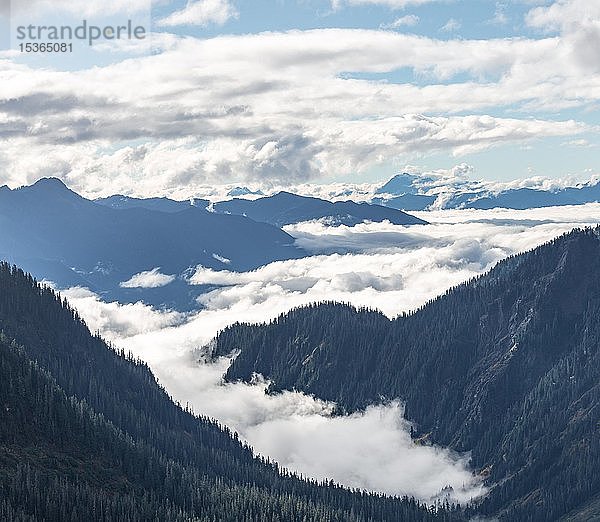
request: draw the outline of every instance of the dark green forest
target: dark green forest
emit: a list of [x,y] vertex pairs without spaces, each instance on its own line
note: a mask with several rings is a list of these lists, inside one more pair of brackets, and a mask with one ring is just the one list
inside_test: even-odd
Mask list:
[[406,417],[415,424],[414,437],[423,443],[435,443],[471,453],[473,468],[484,476],[491,490],[487,497],[468,509],[468,513],[520,521],[600,520],[600,228],[573,231],[529,252],[504,260],[488,273],[453,289],[414,312],[389,320],[378,312],[330,302],[297,309],[263,326],[234,325],[218,335],[214,356],[240,351],[227,373],[228,380],[248,380],[255,371],[272,380],[271,391],[300,390],[337,403],[341,412],[354,412],[372,404],[400,398],[406,403]]
[[456,521],[465,516],[457,507],[436,510],[424,507],[411,499],[393,498],[344,489],[330,482],[318,483],[302,479],[257,456],[236,435],[207,418],[198,418],[172,401],[145,364],[111,348],[98,335],[91,335],[83,321],[53,290],[43,287],[18,268],[1,263],[0,272],[0,520],[24,522],[77,521],[129,522],[138,521],[315,521]]

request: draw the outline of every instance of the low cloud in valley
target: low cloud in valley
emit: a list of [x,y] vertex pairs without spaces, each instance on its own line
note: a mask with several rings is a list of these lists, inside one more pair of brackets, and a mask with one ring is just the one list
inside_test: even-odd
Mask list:
[[63,292],[80,312],[92,330],[99,330],[106,338],[148,362],[159,379],[176,400],[191,406],[196,413],[214,417],[240,433],[257,451],[306,476],[333,479],[345,485],[394,494],[408,494],[432,502],[446,485],[453,487],[451,497],[462,502],[482,492],[481,484],[468,467],[468,455],[456,455],[442,448],[413,445],[409,435],[410,425],[403,417],[401,403],[373,406],[364,412],[344,417],[331,417],[332,405],[302,394],[287,392],[275,396],[265,395],[265,382],[227,384],[221,380],[229,361],[203,362],[200,350],[222,328],[237,321],[263,322],[302,304],[328,299],[375,307],[390,317],[420,306],[452,286],[484,272],[505,257],[534,247],[575,227],[599,222],[600,205],[538,209],[522,211],[494,210],[441,211],[418,213],[431,225],[404,227],[385,223],[332,227],[316,221],[285,227],[301,246],[314,254],[311,258],[273,263],[251,272],[214,271],[200,266],[191,277],[190,284],[209,284],[214,289],[200,297],[201,310],[187,314],[155,309],[141,303],[130,305],[102,302],[98,296],[85,289],[71,289]]

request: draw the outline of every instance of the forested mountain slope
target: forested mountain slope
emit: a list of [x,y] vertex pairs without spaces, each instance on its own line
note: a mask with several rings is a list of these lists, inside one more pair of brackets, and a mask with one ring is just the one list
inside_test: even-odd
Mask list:
[[503,261],[485,275],[451,290],[412,314],[390,321],[378,313],[329,303],[296,310],[266,326],[235,326],[227,329],[216,339],[216,355],[241,350],[227,373],[228,380],[249,379],[254,371],[274,381],[271,389],[298,389],[335,402],[348,412],[382,400],[400,398],[406,401],[406,414],[417,426],[416,436],[471,453],[474,466],[487,476],[493,490],[478,508],[480,513],[500,515],[507,520],[556,520],[600,493],[600,341],[600,229],[576,230],[530,252]]
[[460,520],[461,513],[426,510],[413,501],[352,492],[330,484],[303,481],[278,469],[276,465],[254,457],[251,450],[226,430],[206,418],[198,418],[173,403],[145,365],[111,349],[97,336],[92,336],[80,318],[52,290],[41,287],[31,277],[4,263],[0,264],[0,462],[0,520],[37,522],[48,521],[209,521],[405,521]]

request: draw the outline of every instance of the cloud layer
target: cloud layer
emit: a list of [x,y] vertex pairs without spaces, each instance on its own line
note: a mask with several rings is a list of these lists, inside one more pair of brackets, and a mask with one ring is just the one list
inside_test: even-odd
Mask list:
[[[213,328],[215,319],[210,312],[203,313],[184,323],[148,307],[141,314],[140,305],[126,306],[102,303],[97,297],[80,289],[66,291],[67,298],[83,315],[91,328],[98,329],[118,346],[128,349],[148,361],[161,382],[176,399],[190,407],[197,413],[215,418],[235,430],[261,454],[271,457],[285,467],[316,479],[331,479],[348,486],[396,495],[411,495],[428,502],[447,496],[453,501],[466,502],[483,492],[481,481],[469,471],[467,455],[458,455],[438,447],[416,446],[410,439],[410,424],[403,419],[403,409],[400,403],[372,407],[361,413],[343,417],[332,417],[333,405],[296,392],[287,392],[274,396],[265,393],[268,383],[259,379],[253,384],[224,384],[222,378],[230,361],[223,358],[214,363],[202,361],[202,351],[194,350]],[[449,485],[454,491],[441,493]],[[112,318],[118,321],[113,325],[106,323]],[[131,321],[129,328],[124,326],[123,321]]]

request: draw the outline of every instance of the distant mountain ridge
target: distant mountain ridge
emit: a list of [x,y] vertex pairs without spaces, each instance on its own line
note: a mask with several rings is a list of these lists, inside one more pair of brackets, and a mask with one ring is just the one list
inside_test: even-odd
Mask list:
[[213,204],[215,212],[226,214],[234,214],[246,216],[257,221],[266,222],[279,227],[304,221],[321,219],[331,224],[353,226],[365,221],[380,222],[385,220],[398,225],[408,225],[425,224],[425,221],[400,211],[377,205],[347,201],[340,201],[332,202],[318,198],[303,196],[283,191],[271,196],[252,200],[242,199],[234,199]]
[[236,215],[221,215],[191,204],[163,199],[141,200],[119,198],[120,207],[90,201],[69,190],[60,180],[48,178],[39,181],[31,186],[13,190],[6,187],[0,190],[0,258],[19,264],[39,277],[50,280],[62,287],[81,285],[103,294],[106,299],[133,300],[144,298],[147,302],[179,308],[192,306],[201,289],[192,287],[179,278],[164,288],[123,288],[119,285],[136,274],[158,268],[165,274],[179,275],[199,265],[215,269],[250,270],[274,261],[304,257],[306,253],[294,245],[294,238],[276,227]]
[[466,208],[481,209],[506,208],[520,210],[531,208],[541,208],[553,206],[578,205],[600,201],[600,182],[590,183],[575,187],[569,187],[553,190],[547,190],[532,188],[512,188],[496,191],[492,191],[481,187],[477,188],[466,182],[453,186],[444,187],[444,181],[431,177],[402,173],[395,176],[377,190],[371,202],[392,208],[413,211],[425,210],[433,206],[437,208],[454,209]]
[[600,476],[594,470],[600,469],[600,247],[600,228],[574,231],[532,251],[503,261],[488,273],[447,292],[415,312],[390,321],[380,313],[331,303],[298,309],[266,325],[229,327],[215,339],[215,354],[239,353],[226,374],[229,381],[248,380],[257,372],[272,381],[271,391],[300,390],[337,403],[344,411],[354,411],[383,400],[399,398],[406,402],[406,416],[416,424],[415,437],[472,453],[473,464],[488,481],[491,491],[476,509],[477,514],[513,521],[554,521],[568,515],[573,520],[600,507]]
[[209,200],[195,199],[183,201],[178,201],[163,197],[157,198],[136,198],[128,196],[118,195],[114,195],[110,197],[95,199],[94,202],[104,206],[116,209],[143,208],[164,212],[178,212],[189,209],[192,206],[204,209],[209,205]]

